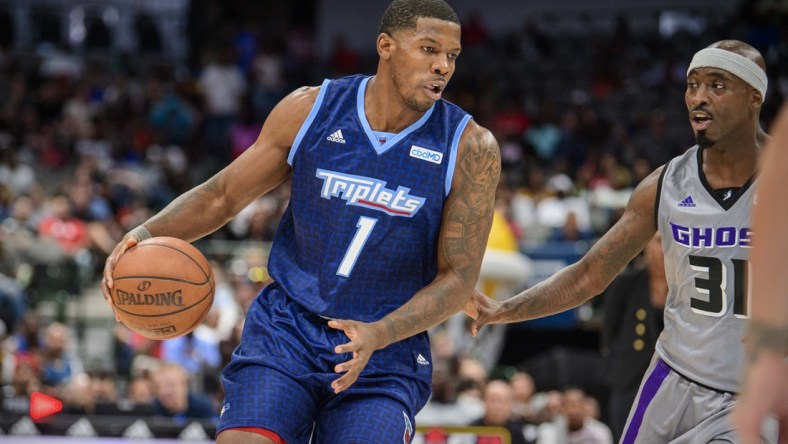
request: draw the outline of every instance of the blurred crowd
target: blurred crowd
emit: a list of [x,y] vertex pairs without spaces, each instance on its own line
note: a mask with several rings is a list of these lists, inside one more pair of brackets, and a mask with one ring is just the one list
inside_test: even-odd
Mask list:
[[[0,329],[3,397],[23,396],[37,390],[57,394],[71,411],[89,413],[135,412],[177,416],[216,417],[222,400],[218,374],[239,339],[245,308],[267,279],[265,248],[289,199],[288,183],[259,199],[203,242],[235,242],[241,246],[210,253],[217,281],[216,304],[202,326],[185,337],[164,341],[146,340],[118,324],[112,333],[114,356],[109,366],[85,369],[80,360],[80,340],[66,318],[42,320],[36,308],[42,301],[75,297],[96,290],[105,258],[122,235],[243,152],[256,138],[266,116],[281,97],[302,84],[318,85],[322,78],[375,70],[376,53],[357,53],[339,36],[330,54],[318,56],[310,33],[301,25],[278,37],[238,22],[226,21],[210,25],[219,31],[191,49],[188,63],[179,64],[151,50],[135,55],[81,50],[56,43],[43,43],[33,52],[18,52],[0,45]],[[632,32],[623,16],[609,33],[555,36],[531,19],[519,29],[492,34],[480,13],[464,19],[463,53],[445,97],[468,110],[481,125],[491,129],[500,142],[504,173],[498,192],[497,218],[520,252],[536,256],[545,251],[576,251],[576,244],[593,242],[618,217],[634,186],[653,170],[694,143],[682,102],[686,67],[694,51],[722,38],[738,38],[754,44],[767,59],[770,89],[762,114],[766,126],[788,92],[788,27],[785,12],[757,9],[758,2],[746,2],[736,16],[716,26],[662,37],[656,30]],[[435,354],[435,394],[420,423],[497,424],[521,434],[523,443],[558,434],[599,436],[598,442],[610,442],[610,431],[601,423],[595,401],[576,387],[542,393],[524,371],[496,378],[472,356]]]

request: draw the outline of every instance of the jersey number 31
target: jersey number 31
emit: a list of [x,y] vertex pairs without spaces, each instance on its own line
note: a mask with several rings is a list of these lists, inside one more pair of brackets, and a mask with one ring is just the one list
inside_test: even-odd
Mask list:
[[727,286],[727,273],[732,270],[733,274],[733,314],[739,318],[749,318],[749,261],[737,259],[730,259],[731,265],[730,270],[723,261],[715,257],[689,255],[689,264],[694,271],[707,273],[707,278],[695,277],[695,286],[698,292],[708,296],[708,299],[691,298],[690,305],[692,310],[696,313],[708,316],[719,317],[726,313],[728,297],[726,296]]

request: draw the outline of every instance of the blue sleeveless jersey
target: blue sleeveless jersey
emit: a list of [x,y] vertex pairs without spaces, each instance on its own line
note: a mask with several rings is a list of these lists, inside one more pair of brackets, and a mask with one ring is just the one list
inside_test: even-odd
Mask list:
[[416,122],[381,145],[365,116],[364,95],[370,77],[352,76],[323,83],[313,108],[299,131],[287,159],[293,169],[292,192],[289,205],[277,230],[269,261],[269,274],[295,302],[312,312],[326,317],[351,319],[369,322],[380,319],[403,304],[434,279],[437,273],[437,246],[444,202],[450,188],[459,139],[471,116],[445,100],[438,101]]

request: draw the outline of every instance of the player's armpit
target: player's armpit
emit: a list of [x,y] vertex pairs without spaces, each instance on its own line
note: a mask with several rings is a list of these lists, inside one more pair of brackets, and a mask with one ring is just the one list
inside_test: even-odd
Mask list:
[[450,270],[462,279],[465,286],[471,289],[475,286],[492,224],[495,201],[495,194],[500,176],[500,151],[496,140],[488,130],[470,121],[461,140],[451,190],[445,204],[439,244],[439,269],[443,271]]

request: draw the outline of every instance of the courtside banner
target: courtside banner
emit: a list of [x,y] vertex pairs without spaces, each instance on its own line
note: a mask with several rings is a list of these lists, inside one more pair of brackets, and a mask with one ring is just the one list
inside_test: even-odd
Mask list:
[[411,444],[511,444],[511,438],[508,430],[501,427],[474,426],[470,427],[452,426],[417,426],[415,435]]

